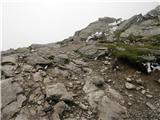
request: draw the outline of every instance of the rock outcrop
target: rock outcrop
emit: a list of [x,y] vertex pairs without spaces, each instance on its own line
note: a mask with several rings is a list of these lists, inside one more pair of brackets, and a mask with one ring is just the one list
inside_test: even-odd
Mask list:
[[4,120],[140,120],[159,120],[160,116],[160,36],[160,5],[145,15],[136,15],[127,20],[121,21],[122,20],[108,17],[101,18],[97,21],[92,23],[85,28],[75,33],[75,35],[58,43],[52,43],[44,45],[34,44],[25,48],[11,49],[6,51],[2,51],[1,70],[1,114],[1,119]]

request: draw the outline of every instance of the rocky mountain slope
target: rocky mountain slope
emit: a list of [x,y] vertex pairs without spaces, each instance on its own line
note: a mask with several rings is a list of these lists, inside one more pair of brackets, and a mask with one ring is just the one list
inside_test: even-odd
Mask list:
[[160,6],[157,6],[156,8],[150,11],[145,15],[136,15],[127,20],[105,17],[98,20],[90,24],[85,28],[75,33],[75,35],[66,39],[61,42],[44,45],[35,44],[25,48],[19,48],[15,50],[11,49],[6,51],[2,51],[1,68],[1,119],[4,120],[160,120]]

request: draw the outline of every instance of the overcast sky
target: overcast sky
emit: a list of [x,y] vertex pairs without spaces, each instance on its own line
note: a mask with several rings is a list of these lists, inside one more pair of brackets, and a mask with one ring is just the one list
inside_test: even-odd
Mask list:
[[3,24],[2,31],[2,49],[5,50],[11,48],[15,48],[27,46],[31,45],[33,43],[37,43],[41,44],[50,43],[62,40],[68,37],[73,35],[75,31],[79,30],[85,27],[90,23],[96,20],[100,17],[108,16],[117,18],[121,18],[126,19],[136,14],[140,13],[144,14],[148,11],[154,8],[158,5],[158,1],[154,0],[156,2],[103,2],[105,1],[98,2],[94,0],[91,2],[89,1],[85,3],[84,0],[80,0],[84,2],[64,2],[61,0],[57,0],[57,2],[51,2],[51,0],[3,0],[3,19],[2,26]]

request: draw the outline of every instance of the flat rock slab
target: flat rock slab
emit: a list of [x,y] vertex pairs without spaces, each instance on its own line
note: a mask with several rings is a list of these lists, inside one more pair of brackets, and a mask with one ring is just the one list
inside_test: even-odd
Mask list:
[[12,102],[12,103],[6,106],[2,111],[2,120],[9,120],[9,118],[11,118],[14,114],[14,113],[18,112],[19,109],[18,104],[17,102]]
[[51,64],[51,61],[44,58],[39,55],[35,54],[33,54],[29,55],[26,59],[25,57],[25,61],[29,64],[34,65],[46,65]]
[[16,65],[17,60],[17,56],[15,55],[12,55],[8,56],[3,56],[2,58],[2,62],[1,60],[2,65],[5,64],[9,64]]
[[69,100],[70,102],[73,98],[72,97],[67,91],[64,85],[65,84],[59,83],[58,83],[51,85],[47,85],[46,88],[46,93],[47,97],[58,96],[60,96],[60,99],[65,100]]
[[22,92],[22,88],[16,83],[12,83],[12,79],[10,78],[11,79],[6,79],[1,81],[1,91],[2,95],[1,93],[2,101],[1,99],[2,107],[2,108],[6,106],[8,104],[15,100],[16,100],[16,95],[21,92]]
[[126,115],[126,111],[125,107],[121,106],[119,103],[115,102],[107,97],[108,96],[104,96],[100,102],[98,107],[99,113],[99,120],[123,120],[123,116]]
[[2,74],[7,77],[13,77],[15,72],[16,67],[13,65],[8,64],[10,65],[7,64],[5,64],[7,65],[3,65],[2,68]]

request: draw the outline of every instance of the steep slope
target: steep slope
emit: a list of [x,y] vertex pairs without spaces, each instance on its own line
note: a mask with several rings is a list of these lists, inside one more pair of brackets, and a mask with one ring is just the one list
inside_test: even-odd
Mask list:
[[2,103],[1,108],[2,114],[1,116],[2,120],[159,120],[160,118],[160,46],[160,10],[160,6],[158,6],[145,15],[136,15],[129,19],[124,21],[120,19],[110,18],[109,17],[101,18],[97,21],[92,23],[85,28],[75,33],[75,35],[61,42],[42,45],[32,45],[26,48],[13,49],[2,52],[1,69],[1,91]]

